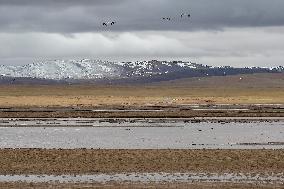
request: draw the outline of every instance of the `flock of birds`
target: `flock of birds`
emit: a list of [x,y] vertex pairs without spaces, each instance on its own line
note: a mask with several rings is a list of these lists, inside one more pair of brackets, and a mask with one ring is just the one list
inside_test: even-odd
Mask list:
[[111,26],[117,23],[115,22],[117,21],[114,21],[110,22],[103,22],[102,25],[105,26],[109,26],[110,25]]
[[[104,22],[103,21],[102,26],[107,27],[115,25],[117,22],[115,21],[107,21],[109,22]],[[191,14],[189,13],[181,13],[179,18],[182,19],[189,19],[191,16]],[[167,21],[173,21],[177,20],[176,17],[162,17],[162,20]]]
[[[189,14],[184,13],[183,12],[180,16],[181,19],[186,18],[190,18],[191,16],[191,14],[187,13]],[[169,21],[174,20],[174,18],[170,17],[164,17],[161,19]]]

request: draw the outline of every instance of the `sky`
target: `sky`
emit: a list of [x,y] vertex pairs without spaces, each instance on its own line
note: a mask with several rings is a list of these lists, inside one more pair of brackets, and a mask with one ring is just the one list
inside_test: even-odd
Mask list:
[[[192,61],[203,64],[220,66],[227,65],[238,67],[251,66],[259,66],[264,67],[284,65],[284,0],[279,0],[79,0],[0,0],[0,64],[9,65],[21,65],[43,60],[62,59],[76,59],[87,58],[115,61],[156,60],[179,60]],[[102,23],[108,23],[113,21],[117,22],[113,25],[103,26]],[[170,17],[171,21],[163,20],[164,17]],[[182,12],[185,16],[181,19]],[[187,14],[191,15],[188,19]]]

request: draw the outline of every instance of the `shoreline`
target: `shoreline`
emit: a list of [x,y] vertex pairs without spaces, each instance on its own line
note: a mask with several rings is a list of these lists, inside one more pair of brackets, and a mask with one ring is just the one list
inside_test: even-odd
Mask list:
[[70,118],[75,118],[79,117],[84,118],[178,118],[211,117],[284,117],[284,104],[265,104],[267,105],[251,104],[247,105],[235,104],[226,105],[222,104],[202,104],[194,105],[169,105],[133,106],[117,106],[113,105],[97,106],[84,106],[80,107],[76,106],[57,107],[47,106],[19,107],[0,107],[0,117],[3,118]]

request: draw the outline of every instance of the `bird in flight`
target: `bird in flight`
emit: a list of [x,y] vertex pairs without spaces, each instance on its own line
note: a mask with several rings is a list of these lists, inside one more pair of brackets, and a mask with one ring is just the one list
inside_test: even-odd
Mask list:
[[111,26],[117,23],[115,22],[117,21],[114,21],[110,22],[103,22],[102,25],[107,27],[107,26],[111,25]]
[[164,17],[161,19],[169,21],[172,19],[169,17]]
[[[183,17],[187,14],[183,13],[181,14],[181,18],[185,18]],[[190,18],[191,16],[190,12],[189,14],[188,12],[187,17]]]
[[[192,16],[190,15],[192,14],[188,13],[183,12],[183,14],[182,12],[178,18],[178,16],[172,17],[162,17],[162,20],[167,21],[174,21],[183,20],[187,18],[189,18]],[[111,21],[107,22],[103,22],[102,25],[105,27],[107,27],[115,25],[117,22],[115,21]]]

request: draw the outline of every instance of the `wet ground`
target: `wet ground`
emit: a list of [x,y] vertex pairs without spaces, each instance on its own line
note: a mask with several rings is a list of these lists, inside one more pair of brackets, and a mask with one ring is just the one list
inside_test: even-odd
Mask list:
[[242,184],[237,188],[257,188],[261,186],[272,188],[283,186],[284,156],[283,150],[160,150],[120,150],[78,149],[25,149],[0,149],[0,187],[4,186],[8,188],[30,188],[32,185],[34,188],[43,187],[55,187],[72,188],[76,186],[80,188],[92,185],[98,187],[113,186],[110,188],[117,188],[121,185],[125,185],[124,188],[128,188],[135,183],[138,184],[137,188],[146,188],[150,186],[156,188],[162,188],[179,185],[178,188],[188,188],[190,184],[197,184],[202,188],[206,188],[217,182],[219,187],[235,184]]
[[58,127],[56,126],[65,127],[180,127],[189,126],[195,123],[209,124],[216,123],[224,124],[237,123],[257,123],[264,122],[268,123],[277,122],[284,122],[284,117],[195,117],[193,118],[0,118],[0,127]]
[[30,188],[49,187],[78,188],[95,186],[99,188],[109,186],[113,188],[119,188],[122,184],[124,188],[128,188],[132,185],[137,185],[136,188],[146,188],[150,186],[156,188],[163,188],[171,186],[173,188],[188,188],[192,185],[195,188],[211,188],[215,183],[219,186],[214,188],[231,188],[230,186],[237,184],[238,188],[258,188],[261,186],[267,188],[280,188],[284,185],[283,165],[284,155],[283,150],[104,150],[78,149],[70,150],[54,149],[50,150],[46,149],[1,149],[0,152],[1,157],[0,162],[0,187],[13,188]]
[[227,105],[192,105],[165,107],[136,107],[56,108],[0,108],[0,187],[15,188],[25,186],[29,188],[36,188],[53,186],[58,188],[61,183],[65,188],[75,187],[79,188],[93,185],[112,188],[123,185],[127,188],[136,183],[138,188],[144,188],[149,186],[165,188],[163,184],[185,188],[192,184],[196,187],[211,186],[217,183],[218,187],[227,185],[240,184],[239,188],[253,188],[261,186],[275,188],[284,185],[284,162],[284,118],[283,105]]
[[5,118],[31,118],[35,117],[40,118],[75,118],[79,117],[92,118],[181,118],[204,117],[284,117],[284,108],[283,104],[216,104],[181,104],[177,105],[170,105],[160,106],[156,105],[140,106],[117,106],[111,105],[107,106],[81,107],[80,106],[68,107],[0,107],[0,117]]
[[129,173],[109,174],[69,175],[0,175],[0,182],[31,182],[40,183],[44,182],[73,183],[90,183],[94,182],[97,183],[120,182],[148,183],[154,182],[158,183],[169,182],[171,183],[176,182],[186,183],[201,182],[222,182],[224,183],[229,182],[233,183],[268,184],[284,184],[284,175],[280,173],[271,175],[272,174],[259,174],[225,173],[221,174],[215,173],[159,173],[152,172],[154,173]]

